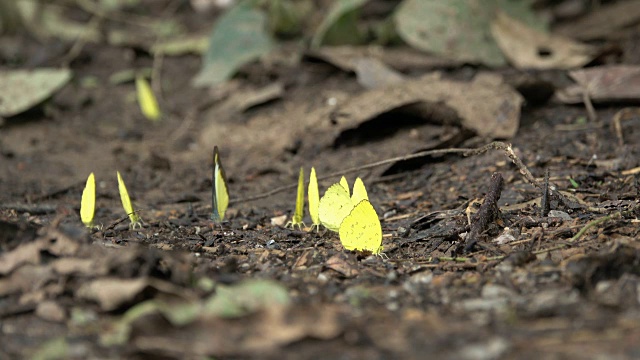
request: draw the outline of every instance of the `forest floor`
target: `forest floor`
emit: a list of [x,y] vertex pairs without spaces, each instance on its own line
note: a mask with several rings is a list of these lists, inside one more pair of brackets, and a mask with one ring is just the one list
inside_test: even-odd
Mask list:
[[[294,63],[253,64],[244,68],[242,76],[211,92],[189,86],[201,63],[198,56],[165,57],[161,63],[163,120],[155,124],[144,118],[132,97],[135,85],[109,83],[112,73],[130,68],[158,66],[152,58],[124,47],[86,44],[71,65],[75,80],[54,96],[45,111],[37,110],[6,120],[0,131],[0,359],[49,355],[53,358],[164,358],[379,359],[402,358],[490,359],[498,358],[619,359],[640,357],[640,250],[638,217],[640,116],[627,116],[616,133],[613,120],[624,105],[596,106],[597,119],[588,119],[584,105],[569,106],[525,96],[515,136],[476,153],[457,151],[368,167],[364,165],[429,149],[480,149],[496,138],[467,131],[456,122],[443,124],[394,110],[354,123],[341,123],[341,106],[365,91],[353,74],[309,55]],[[343,250],[337,232],[285,229],[295,205],[295,190],[300,166],[307,176],[312,165],[319,172],[321,192],[341,177],[321,178],[329,173],[363,178],[382,223],[384,255],[374,257]],[[211,223],[212,145],[219,146],[232,203],[222,224]],[[96,222],[102,227],[87,232],[77,214],[86,177],[94,171],[98,186]],[[474,245],[468,240],[480,199],[498,190],[497,214],[481,229]],[[116,170],[121,171],[145,226],[131,230],[118,196]],[[440,69],[444,78],[465,82],[485,72],[501,76],[507,82],[523,74],[513,70],[490,71],[468,65]],[[530,76],[556,88],[570,82],[562,72],[540,72]],[[277,96],[244,104],[247,96],[268,92],[276,81],[281,88]],[[549,172],[550,196],[544,196],[545,172]],[[425,69],[404,69],[406,75],[426,74]],[[541,201],[548,201],[551,213],[542,215]],[[94,87],[77,80],[92,78]],[[403,49],[384,49],[389,54]]]

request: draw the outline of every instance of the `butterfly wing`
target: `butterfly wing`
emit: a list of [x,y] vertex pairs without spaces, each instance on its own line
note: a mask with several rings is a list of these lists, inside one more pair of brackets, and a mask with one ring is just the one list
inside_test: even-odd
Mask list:
[[349,194],[341,184],[333,184],[324,194],[319,203],[319,216],[321,224],[330,230],[337,232],[338,231],[343,220],[350,212],[353,207]]
[[344,176],[342,176],[339,183],[341,184],[346,191],[348,196],[350,191],[349,187],[348,182]]
[[368,196],[367,191],[364,184],[362,180],[358,177],[355,181],[353,188],[353,191],[351,197],[352,201],[355,205],[359,203],[363,200],[368,200]]
[[214,161],[213,174],[212,205],[212,212],[213,210],[212,218],[215,222],[219,222],[223,221],[229,202],[229,198],[226,180],[226,176],[220,160],[220,158],[217,146],[214,147],[213,155]]
[[93,227],[93,221],[95,213],[95,205],[96,193],[95,180],[94,173],[91,173],[88,178],[84,189],[82,194],[80,214],[82,222],[89,228]]
[[339,234],[341,242],[345,249],[350,250],[354,250],[370,252],[377,255],[382,249],[381,245],[382,241],[382,232],[381,225],[375,210],[368,200],[362,200],[356,205],[347,217],[343,221],[339,229]]
[[131,226],[134,227],[140,224],[140,219],[134,210],[126,186],[120,173],[117,170],[117,176],[118,180],[119,190],[122,205],[129,218],[131,222]]
[[300,169],[298,186],[297,191],[296,203],[294,215],[292,221],[294,225],[302,223],[303,218],[304,214],[304,171],[302,167]]
[[148,119],[154,121],[158,120],[161,116],[161,112],[158,103],[149,83],[147,81],[143,76],[138,75],[135,80],[137,97],[141,110],[144,116]]
[[318,183],[315,168],[312,167],[310,176],[310,180],[308,188],[309,213],[311,218],[314,225],[320,225],[319,210],[319,203],[320,201]]

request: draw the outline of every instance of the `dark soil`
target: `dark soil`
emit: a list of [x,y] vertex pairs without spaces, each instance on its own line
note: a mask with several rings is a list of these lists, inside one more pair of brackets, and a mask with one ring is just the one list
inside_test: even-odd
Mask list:
[[[529,183],[504,150],[494,149],[468,157],[456,154],[428,157],[400,166],[395,163],[347,174],[350,182],[361,175],[382,221],[384,256],[369,256],[344,250],[336,233],[286,229],[274,219],[293,212],[298,168],[316,166],[319,176],[436,146],[460,130],[454,125],[415,124],[408,121],[393,131],[370,128],[342,147],[345,130],[336,125],[334,132],[299,131],[300,105],[312,111],[333,96],[364,92],[353,75],[308,57],[295,65],[252,64],[217,95],[188,85],[201,64],[198,56],[164,57],[161,67],[164,120],[153,124],[142,116],[133,98],[134,84],[111,85],[108,77],[120,70],[152,66],[154,59],[142,51],[101,44],[86,44],[71,65],[75,79],[42,108],[8,119],[0,131],[0,359],[27,358],[39,351],[62,358],[200,358],[345,359],[438,358],[461,359],[525,358],[538,359],[620,359],[640,357],[640,250],[638,218],[640,119],[636,116],[622,122],[624,137],[620,143],[611,124],[614,115],[628,104],[597,106],[598,121],[578,121],[587,114],[583,106],[562,106],[547,100],[533,107],[531,99],[522,111],[519,130],[507,143],[541,185],[548,169],[552,195],[549,200],[552,213],[541,216],[540,199],[545,192]],[[134,319],[122,341],[106,341],[136,306],[153,299],[170,305],[196,303],[251,280],[272,280],[285,289],[290,302],[253,306],[244,304],[246,298],[258,303],[274,293],[244,295],[241,314],[233,317],[203,315],[186,323],[177,323],[159,309]],[[235,133],[216,134],[233,199],[224,224],[211,223],[211,144],[201,134],[228,130],[232,124]],[[218,111],[224,100],[277,81],[286,86],[281,98],[240,111]],[[98,186],[97,230],[86,231],[77,215],[84,183],[90,171],[95,173]],[[503,179],[498,201],[472,247],[465,238],[478,218],[474,200],[485,198],[497,176]],[[143,229],[130,229],[118,196],[116,169],[121,172],[145,223]],[[471,135],[443,147],[479,148],[495,140]],[[463,80],[487,69],[463,67],[446,70],[445,76]],[[270,121],[290,124],[291,134],[269,134],[261,125]],[[568,81],[563,73],[534,73],[535,78],[554,78],[554,87]],[[407,141],[414,130],[432,129],[432,138]],[[61,57],[49,48],[51,56],[41,65],[58,66]],[[340,177],[320,181],[321,193]],[[506,81],[522,73],[504,70]],[[290,189],[258,198],[283,185]],[[82,85],[87,76],[96,80],[97,86]]]

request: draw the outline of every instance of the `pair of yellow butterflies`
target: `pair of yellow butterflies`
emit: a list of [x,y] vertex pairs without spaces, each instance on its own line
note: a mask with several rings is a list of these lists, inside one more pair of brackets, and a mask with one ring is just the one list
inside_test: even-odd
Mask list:
[[[96,196],[96,186],[94,173],[91,173],[88,178],[82,194],[80,213],[81,219],[85,226],[89,228],[94,227],[94,223]],[[130,220],[130,227],[134,229],[137,227],[142,227],[142,221],[135,211],[131,201],[125,184],[119,171],[117,171],[117,176],[120,196],[122,205]]]
[[321,223],[330,230],[338,232],[341,242],[345,249],[379,254],[383,250],[382,243],[382,229],[377,213],[369,201],[366,189],[361,179],[357,178],[354,184],[352,195],[349,194],[349,187],[345,177],[342,177],[340,182],[330,186],[319,203],[319,214]]
[[[314,226],[323,225],[328,229],[339,233],[341,242],[346,250],[354,250],[379,254],[382,250],[382,232],[381,225],[375,210],[369,201],[366,189],[361,179],[357,178],[354,184],[352,196],[350,195],[348,182],[343,175],[339,183],[332,184],[320,200],[316,172],[312,167],[308,189],[309,205],[309,212]],[[304,173],[302,167],[300,171],[295,211],[292,220],[286,225],[299,226],[304,225],[302,221],[304,200]]]

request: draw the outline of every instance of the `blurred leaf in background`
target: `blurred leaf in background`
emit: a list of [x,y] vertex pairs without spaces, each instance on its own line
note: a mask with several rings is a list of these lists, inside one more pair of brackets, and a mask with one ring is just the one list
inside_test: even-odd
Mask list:
[[458,0],[443,1],[439,0],[404,0],[395,12],[396,29],[401,38],[409,45],[420,50],[447,57],[452,59],[484,64],[490,66],[502,66],[506,64],[506,60],[491,34],[490,25],[496,14],[497,10],[501,9],[510,16],[535,29],[545,30],[546,26],[544,22],[537,17],[531,8],[531,1],[489,0],[480,1]]
[[274,43],[267,30],[267,18],[264,12],[257,8],[255,1],[246,0],[239,3],[220,17],[215,25],[210,37],[208,50],[204,56],[201,70],[192,81],[193,85],[199,87],[216,85],[230,79],[240,67],[263,56],[273,49]]
[[355,45],[362,44],[366,39],[366,34],[360,27],[358,22],[359,18],[359,9],[369,0],[340,0],[333,3],[327,14],[313,36],[311,43],[311,48],[316,48],[322,45]]
[[309,0],[301,0],[297,1],[291,0],[266,0],[266,6],[268,6],[269,26],[272,33],[278,36],[290,38],[301,34],[306,20],[308,16],[313,10],[313,3]]
[[37,69],[35,70],[12,70],[0,71],[0,116],[5,117],[9,117],[25,111],[39,104],[51,96],[68,82],[71,78],[72,74],[69,69]]

